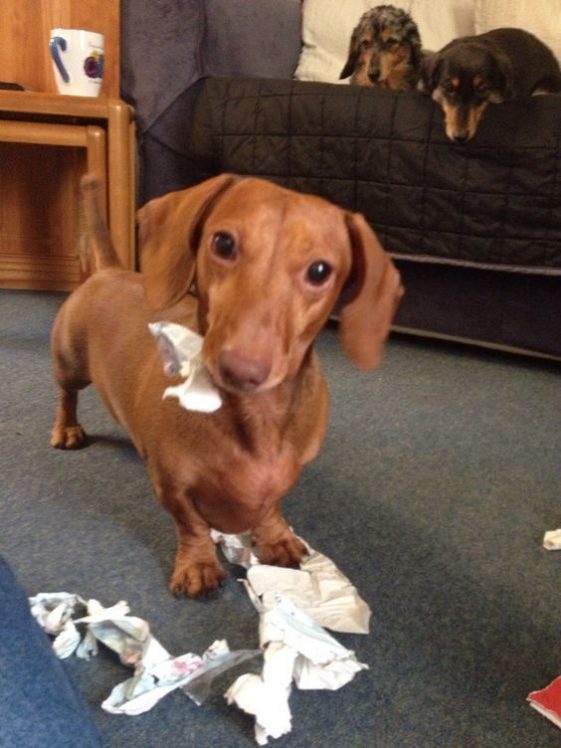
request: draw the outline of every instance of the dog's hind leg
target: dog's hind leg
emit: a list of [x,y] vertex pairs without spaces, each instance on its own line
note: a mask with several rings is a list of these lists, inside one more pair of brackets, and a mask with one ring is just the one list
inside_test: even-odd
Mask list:
[[74,388],[65,388],[61,386],[59,393],[59,401],[54,424],[51,434],[51,438],[50,443],[52,447],[63,449],[77,449],[84,445],[86,438],[86,434],[77,419],[77,409],[78,391]]
[[72,325],[76,318],[71,301],[69,298],[59,312],[54,324],[51,342],[53,361],[53,373],[59,389],[58,405],[50,442],[51,446],[62,449],[77,449],[84,445],[87,436],[77,420],[78,391],[91,383],[87,362],[87,355],[84,349],[81,331],[77,325]]

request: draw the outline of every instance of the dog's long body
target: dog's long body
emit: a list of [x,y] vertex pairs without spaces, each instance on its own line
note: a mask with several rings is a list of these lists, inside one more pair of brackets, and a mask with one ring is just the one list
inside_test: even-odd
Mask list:
[[[222,175],[199,186],[152,201],[139,212],[143,274],[121,269],[95,205],[95,181],[84,185],[86,209],[99,269],[67,299],[56,318],[52,338],[55,375],[60,388],[60,400],[51,442],[56,448],[78,448],[86,440],[76,414],[78,390],[94,382],[110,412],[129,433],[140,455],[145,459],[156,495],[175,520],[179,546],[170,585],[172,592],[195,596],[218,587],[224,575],[208,532],[211,527],[230,533],[251,530],[262,561],[284,565],[298,564],[306,550],[281,516],[280,501],[297,480],[301,467],[317,454],[326,428],[328,402],[326,385],[313,350],[313,342],[342,293],[341,338],[346,352],[360,367],[371,368],[378,361],[401,291],[399,275],[361,215],[347,213],[320,198],[300,195],[261,180]],[[165,376],[156,344],[146,325],[161,318],[180,323],[204,333],[203,360],[223,399],[223,407],[211,414],[187,412],[174,400],[162,400],[163,391],[172,382]]]
[[416,24],[408,13],[392,5],[381,5],[373,8],[362,15],[351,36],[348,58],[340,75],[340,79],[349,78],[352,85],[395,90],[412,90],[419,80],[422,55],[420,35]]
[[561,70],[558,62],[549,48],[535,36],[523,30],[514,28],[501,28],[480,35],[458,38],[449,43],[441,50],[425,60],[422,67],[422,87],[431,94],[444,111],[446,132],[449,138],[458,142],[463,142],[473,137],[485,109],[489,103],[500,103],[511,99],[542,93],[561,91]]

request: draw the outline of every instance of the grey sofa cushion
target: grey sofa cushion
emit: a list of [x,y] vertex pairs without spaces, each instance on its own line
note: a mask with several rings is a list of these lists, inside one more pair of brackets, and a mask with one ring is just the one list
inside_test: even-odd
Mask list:
[[205,29],[201,53],[204,76],[241,76],[275,78],[292,78],[298,63],[301,47],[301,4],[299,0],[207,0],[205,4]]
[[200,77],[199,48],[204,28],[204,0],[150,0],[121,0],[121,96],[135,107],[137,123],[140,132],[145,131],[176,98]]
[[167,109],[198,80],[206,76],[263,76],[271,78],[291,78],[298,62],[301,43],[301,6],[298,0],[135,0],[122,0],[122,66],[121,82],[122,96],[135,107],[138,127],[141,134],[150,128]]

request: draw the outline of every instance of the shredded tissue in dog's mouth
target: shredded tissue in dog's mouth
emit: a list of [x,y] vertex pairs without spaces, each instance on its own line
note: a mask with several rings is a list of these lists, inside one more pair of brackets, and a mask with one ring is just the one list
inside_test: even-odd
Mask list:
[[168,376],[179,376],[185,379],[182,384],[166,388],[163,394],[164,398],[177,397],[183,409],[209,413],[221,408],[222,400],[205,367],[201,357],[203,338],[197,333],[182,325],[166,321],[159,321],[148,325],[150,331],[156,339],[163,363],[164,371]]

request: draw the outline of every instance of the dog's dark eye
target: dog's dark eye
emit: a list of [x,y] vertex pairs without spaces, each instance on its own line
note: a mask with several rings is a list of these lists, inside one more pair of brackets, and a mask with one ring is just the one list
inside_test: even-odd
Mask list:
[[306,276],[308,281],[312,284],[318,286],[326,282],[332,272],[332,267],[326,261],[318,260],[308,267]]
[[236,254],[236,243],[234,237],[230,234],[226,232],[216,232],[212,239],[212,245],[215,252],[221,259],[233,259]]
[[450,95],[454,94],[456,90],[454,84],[449,81],[443,84],[443,89],[445,93]]
[[362,50],[366,49],[370,46],[370,42],[367,40],[362,40],[359,45]]

